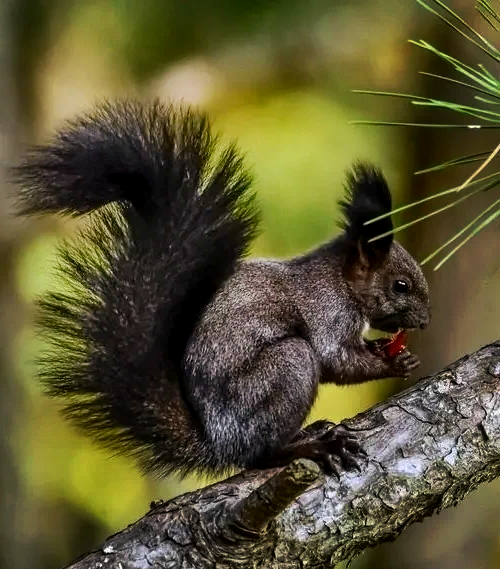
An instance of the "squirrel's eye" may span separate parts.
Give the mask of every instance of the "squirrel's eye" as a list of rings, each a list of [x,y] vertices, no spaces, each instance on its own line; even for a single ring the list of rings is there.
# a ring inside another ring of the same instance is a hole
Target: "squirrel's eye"
[[[409,285],[407,281],[399,279],[398,279],[393,282],[393,288],[396,293],[400,293],[403,294],[408,292],[409,290]]]

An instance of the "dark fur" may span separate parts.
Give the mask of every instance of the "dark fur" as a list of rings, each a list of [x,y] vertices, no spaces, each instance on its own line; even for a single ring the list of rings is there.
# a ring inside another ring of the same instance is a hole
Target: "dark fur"
[[[52,144],[33,149],[15,173],[23,185],[19,198],[23,213],[56,212],[78,215],[99,209],[74,245],[60,249],[67,286],[64,293],[51,293],[41,300],[40,326],[53,346],[40,361],[41,377],[51,394],[66,400],[66,414],[107,446],[134,455],[146,470],[189,472],[193,470],[221,472],[231,468],[282,464],[297,456],[306,456],[331,465],[330,455],[342,453],[338,439],[326,432],[324,422],[304,432],[300,428],[314,402],[319,382],[353,383],[393,375],[406,375],[418,363],[408,351],[391,362],[371,354],[360,337],[363,326],[385,318],[391,327],[417,327],[428,322],[428,295],[426,281],[414,259],[390,237],[369,244],[370,237],[393,228],[389,219],[367,226],[364,221],[391,210],[391,196],[382,174],[371,166],[358,164],[348,178],[348,192],[342,206],[345,216],[343,234],[325,245],[293,261],[240,261],[257,230],[258,218],[248,176],[234,147],[217,150],[205,116],[157,104],[122,103],[106,104],[62,129]],[[411,293],[402,298],[392,291],[393,279],[404,278],[411,282]]]
[[[347,176],[346,197],[339,202],[345,217],[341,225],[349,240],[356,241],[360,239],[367,241],[383,233],[392,231],[393,226],[391,217],[386,217],[376,222],[366,225],[368,221],[391,211],[392,207],[392,198],[386,181],[381,171],[372,165],[359,162],[355,164]],[[385,240],[390,243],[392,239],[389,235]]]

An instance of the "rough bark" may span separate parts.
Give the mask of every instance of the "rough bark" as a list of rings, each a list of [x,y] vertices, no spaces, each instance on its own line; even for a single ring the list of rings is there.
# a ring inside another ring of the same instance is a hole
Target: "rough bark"
[[[245,472],[219,483],[154,506],[142,519],[106,540],[101,549],[79,559],[70,569],[109,569],[272,568],[321,568],[358,555],[364,550],[381,542],[395,539],[408,525],[456,504],[479,485],[500,475],[500,340],[456,361],[438,374],[423,379],[408,389],[352,419],[342,422],[343,427],[355,432],[367,454],[367,459],[360,462],[360,470],[342,473],[339,479],[325,476],[314,463],[301,459],[283,469]]]

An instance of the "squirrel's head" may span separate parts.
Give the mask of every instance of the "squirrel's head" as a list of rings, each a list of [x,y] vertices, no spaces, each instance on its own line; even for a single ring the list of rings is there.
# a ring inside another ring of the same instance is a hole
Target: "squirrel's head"
[[[344,232],[342,239],[345,249],[345,254],[343,262],[344,274],[354,293],[365,310],[368,323],[371,327],[391,333],[403,329],[425,328],[430,321],[428,286],[424,275],[417,261],[399,244],[395,242],[392,232],[377,240],[372,239],[393,230],[393,224],[390,215],[370,224],[365,223],[392,210],[392,202],[391,195],[386,181],[380,170],[368,164],[357,163],[348,175],[346,197],[339,203],[345,215],[342,224]]]

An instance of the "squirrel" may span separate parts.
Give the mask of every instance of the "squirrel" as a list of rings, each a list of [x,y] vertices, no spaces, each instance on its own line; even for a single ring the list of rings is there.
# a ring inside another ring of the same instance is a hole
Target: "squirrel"
[[[261,220],[250,176],[235,145],[221,145],[204,113],[175,104],[121,100],[99,104],[81,117],[67,122],[49,144],[31,147],[14,172],[20,187],[18,198],[20,215],[55,213],[76,216],[92,213],[75,241],[63,243],[59,250],[65,287],[40,297],[38,325],[52,347],[39,357],[39,376],[50,394],[65,402],[64,414],[107,447],[134,457],[143,469],[165,475],[171,472],[221,474],[237,469],[279,467],[301,456],[318,462],[328,474],[338,472],[339,465],[351,468],[363,451],[353,435],[325,420],[302,428],[321,383],[354,384],[386,377],[407,377],[420,362],[404,347],[391,357],[380,347],[403,331],[426,327],[430,319],[428,286],[419,264],[393,237],[391,216],[365,223],[392,210],[391,194],[382,172],[373,165],[358,161],[347,175],[345,195],[340,204],[343,215],[340,235],[311,251],[289,260],[244,259]],[[364,336],[367,329],[381,330],[389,339],[368,340]]]

